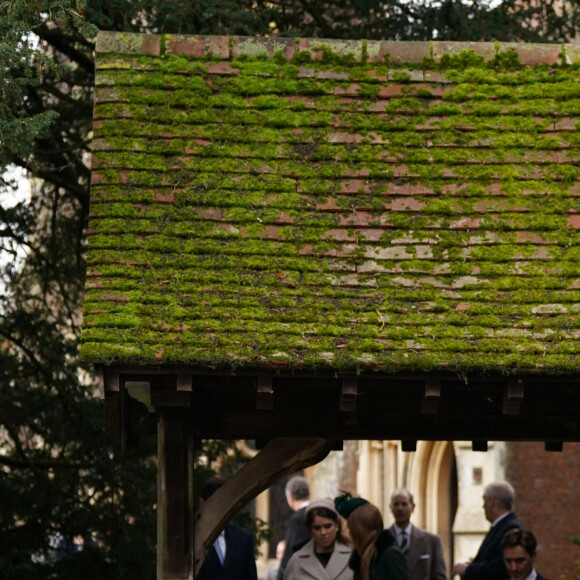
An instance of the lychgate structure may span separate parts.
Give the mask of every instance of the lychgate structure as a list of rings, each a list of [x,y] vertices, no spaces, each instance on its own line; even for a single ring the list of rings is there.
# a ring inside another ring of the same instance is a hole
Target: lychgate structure
[[[159,446],[159,579],[191,579],[217,531],[230,514],[278,478],[319,460],[343,439],[401,439],[409,450],[417,440],[471,440],[478,450],[491,440],[539,440],[557,451],[564,441],[580,441],[580,391],[578,381],[580,342],[580,145],[576,129],[580,115],[580,48],[575,45],[428,43],[271,39],[102,33],[98,36],[91,209],[82,355],[100,368],[108,422],[130,444],[140,430],[157,427]],[[200,438],[252,438],[262,443],[262,451],[194,516],[191,493],[193,447]]]

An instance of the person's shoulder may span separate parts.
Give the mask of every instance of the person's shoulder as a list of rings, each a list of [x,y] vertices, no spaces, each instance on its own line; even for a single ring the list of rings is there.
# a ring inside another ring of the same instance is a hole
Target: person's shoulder
[[[350,554],[353,550],[352,546],[338,540],[335,542],[335,546],[334,550],[337,552],[345,554]]]
[[[506,517],[504,519],[505,522],[515,527],[522,527],[521,523],[518,518],[515,512],[514,511],[510,511]]]
[[[387,549],[391,547],[395,547],[395,537],[393,533],[390,529],[385,529],[381,531],[376,540],[376,544],[378,551],[382,551]]]
[[[286,567],[286,571],[291,570],[295,567],[299,565],[298,562],[303,562],[308,559],[314,557],[314,540],[310,540],[304,545],[299,549],[293,552],[289,559]]]
[[[413,526],[413,529],[417,535],[417,536],[427,538],[434,541],[440,540],[440,536],[437,534],[424,529]]]
[[[314,540],[312,539],[307,540],[294,550],[292,557],[297,556],[302,558],[312,556],[314,553]]]
[[[229,535],[232,537],[249,538],[253,541],[253,537],[251,533],[247,530],[235,524],[229,524],[226,528],[226,536]]]

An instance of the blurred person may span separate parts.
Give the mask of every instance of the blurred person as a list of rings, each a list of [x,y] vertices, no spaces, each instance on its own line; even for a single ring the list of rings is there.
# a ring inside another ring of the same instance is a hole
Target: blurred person
[[[353,571],[348,565],[352,550],[341,529],[341,519],[331,499],[319,499],[309,503],[305,510],[306,518],[306,526],[312,538],[301,548],[292,554],[284,573],[283,580],[353,580]]]
[[[286,544],[285,540],[283,539],[277,543],[276,550],[276,563],[271,566],[268,570],[265,580],[276,580],[277,578],[281,562],[283,557]]]
[[[404,556],[396,545],[395,538],[392,532],[384,527],[382,515],[377,507],[362,498],[352,497],[349,492],[334,499],[336,509],[340,515],[346,518],[349,532],[354,549],[348,564],[354,572],[354,580],[410,580],[409,571]]]
[[[514,512],[515,492],[513,487],[507,481],[498,481],[487,485],[484,490],[483,499],[483,505],[486,519],[491,523],[491,528],[486,535],[473,561],[455,564],[452,575],[458,575],[464,580],[505,580],[508,575],[504,563],[500,545],[506,532],[514,528],[521,528],[521,524]]]
[[[286,545],[284,555],[278,573],[278,580],[282,580],[284,572],[290,558],[295,551],[303,546],[310,538],[310,534],[306,526],[305,513],[306,508],[310,500],[310,489],[308,483],[304,477],[300,476],[295,476],[289,479],[285,487],[285,494],[287,502],[293,513],[289,521],[285,539]]]
[[[535,536],[530,531],[519,528],[515,528],[507,532],[504,536],[501,542],[501,548],[505,565],[511,580],[548,580],[536,571],[534,566],[537,553],[537,542]]]
[[[199,571],[196,580],[257,580],[257,570],[254,552],[254,540],[252,535],[242,528],[233,524],[228,524],[215,541]],[[206,482],[201,491],[201,502],[205,501],[224,484],[223,480],[216,478]]]
[[[411,580],[447,580],[447,575],[442,543],[440,537],[425,530],[419,528],[410,523],[410,519],[415,507],[413,495],[407,489],[397,489],[392,493],[389,507],[396,522],[389,528],[395,536],[397,544],[405,557],[409,571]]]

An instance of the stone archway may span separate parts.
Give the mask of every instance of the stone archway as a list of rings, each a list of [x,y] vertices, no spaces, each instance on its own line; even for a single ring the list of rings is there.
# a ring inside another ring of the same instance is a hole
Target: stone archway
[[[409,458],[408,471],[402,479],[408,482],[406,486],[411,490],[414,495],[417,506],[413,520],[415,524],[439,535],[442,540],[447,566],[449,570],[453,561],[453,523],[457,509],[458,497],[457,480],[457,466],[453,443],[448,441],[422,441],[418,443],[416,452]]]

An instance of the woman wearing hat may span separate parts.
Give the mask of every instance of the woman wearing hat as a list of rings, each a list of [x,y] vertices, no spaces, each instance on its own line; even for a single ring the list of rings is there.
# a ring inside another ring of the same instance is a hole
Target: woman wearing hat
[[[353,571],[347,566],[352,550],[347,544],[347,540],[342,533],[340,523],[340,517],[331,499],[321,499],[310,502],[306,509],[306,525],[312,537],[304,546],[293,554],[289,561],[283,576],[284,580],[353,580]]]
[[[354,580],[409,580],[409,573],[405,559],[400,550],[396,547],[394,535],[388,529],[384,529],[383,518],[378,508],[362,498],[354,498],[348,493],[334,499],[335,507],[340,514],[347,519],[350,536],[355,549],[348,564],[354,571]]]

